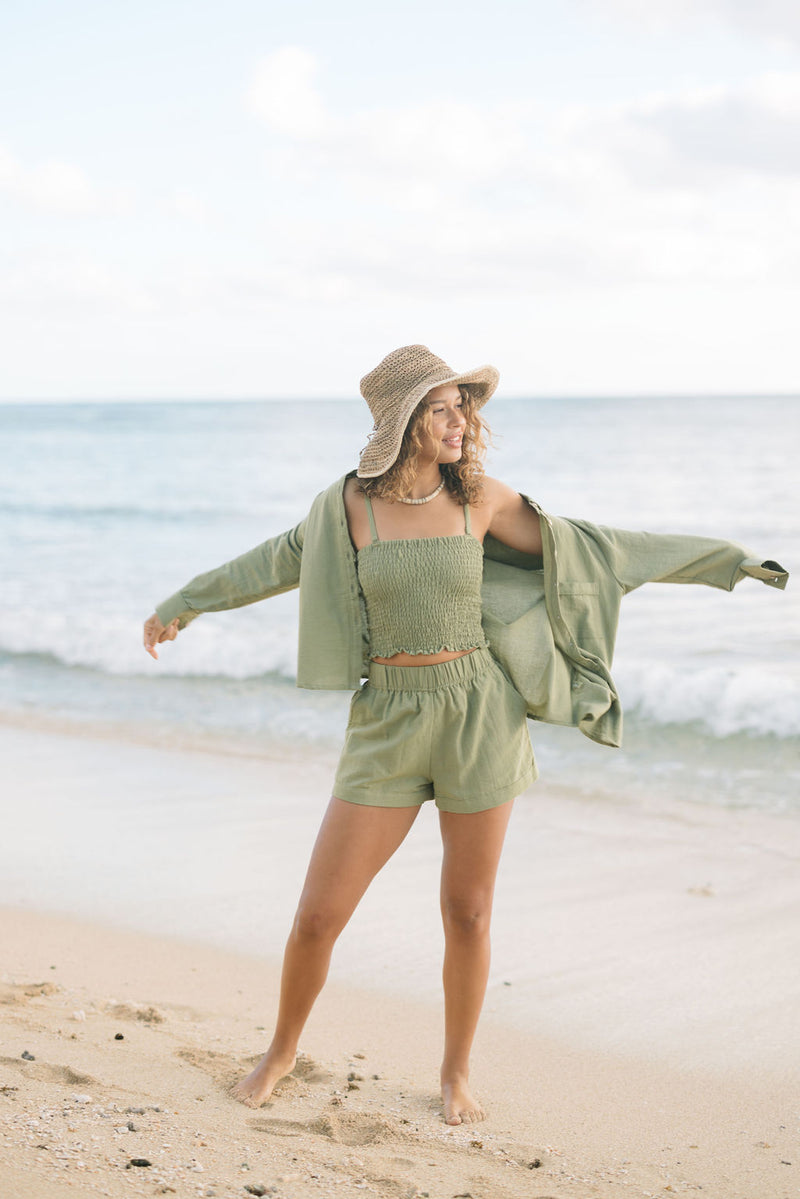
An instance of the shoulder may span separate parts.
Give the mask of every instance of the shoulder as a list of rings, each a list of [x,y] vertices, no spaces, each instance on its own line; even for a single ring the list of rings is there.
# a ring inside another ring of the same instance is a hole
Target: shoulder
[[[350,516],[355,512],[359,512],[365,510],[365,502],[364,493],[358,480],[355,475],[345,476],[341,492],[346,512]]]
[[[311,506],[311,511],[318,511],[333,508],[340,507],[345,496],[349,484],[354,481],[354,472],[350,474],[341,476],[316,495]]]
[[[482,479],[483,502],[492,508],[496,509],[516,505],[520,498],[520,494],[507,484],[498,479],[487,475]]]
[[[367,511],[365,495],[357,478],[354,474],[347,477],[344,482],[343,493],[344,506],[349,534],[354,547],[358,549],[370,542],[372,538]]]
[[[513,547],[529,553],[541,553],[541,537],[538,514],[525,497],[513,488],[499,480],[487,476],[484,480],[484,497],[486,530],[499,540]]]
[[[502,481],[492,477],[486,476],[483,481],[483,490],[482,503],[489,526],[497,519],[528,513],[535,515],[535,511],[524,496],[514,488]]]
[[[344,476],[344,479],[339,481],[339,485],[342,486],[343,495],[346,501],[356,495],[362,495],[363,493],[357,476],[354,473]]]
[[[324,535],[327,530],[342,522],[346,509],[344,501],[344,492],[350,476],[342,476],[316,495],[311,504],[306,517],[307,529],[309,534]]]

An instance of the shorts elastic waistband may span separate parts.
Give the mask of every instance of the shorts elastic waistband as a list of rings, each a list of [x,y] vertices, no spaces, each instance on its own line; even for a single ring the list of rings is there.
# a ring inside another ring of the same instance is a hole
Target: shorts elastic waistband
[[[370,662],[368,680],[369,686],[377,690],[396,691],[434,691],[467,683],[484,673],[493,660],[488,648],[478,648],[458,658],[436,664],[413,666],[394,666]]]

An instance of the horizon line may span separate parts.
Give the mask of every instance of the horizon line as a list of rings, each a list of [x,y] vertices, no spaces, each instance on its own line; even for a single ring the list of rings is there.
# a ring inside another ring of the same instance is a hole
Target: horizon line
[[[0,405],[113,404],[239,404],[310,402],[319,403],[362,402],[362,396],[325,396],[319,395],[297,396],[265,395],[229,397],[209,396],[161,397],[155,396],[117,397],[45,397],[0,397]],[[637,391],[633,392],[565,393],[548,392],[494,396],[494,403],[517,402],[598,400],[630,400],[743,399],[800,399],[800,391],[688,391],[653,392]]]

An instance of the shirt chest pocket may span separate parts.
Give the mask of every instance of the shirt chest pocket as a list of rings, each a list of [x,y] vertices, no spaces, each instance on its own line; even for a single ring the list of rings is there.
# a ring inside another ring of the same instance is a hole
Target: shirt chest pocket
[[[557,585],[558,599],[562,617],[570,633],[580,647],[596,653],[604,643],[603,623],[599,609],[600,587],[598,580],[560,580]]]

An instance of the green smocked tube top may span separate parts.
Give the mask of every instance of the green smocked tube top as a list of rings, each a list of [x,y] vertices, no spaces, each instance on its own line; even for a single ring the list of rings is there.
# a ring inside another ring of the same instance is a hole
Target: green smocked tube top
[[[358,552],[357,567],[359,580],[366,604],[370,638],[369,647],[370,656],[388,658],[400,652],[417,655],[487,647],[481,619],[481,589],[483,570],[483,546],[471,533],[469,507],[465,505],[465,534],[383,541],[378,538],[370,499],[365,496],[373,541]]]

